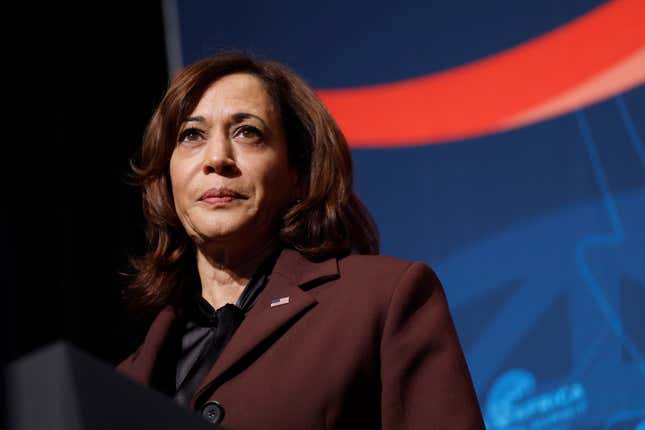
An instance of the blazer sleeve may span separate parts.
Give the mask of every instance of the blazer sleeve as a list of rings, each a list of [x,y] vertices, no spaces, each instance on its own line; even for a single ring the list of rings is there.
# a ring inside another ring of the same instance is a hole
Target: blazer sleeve
[[[412,263],[403,274],[391,297],[383,329],[381,347],[382,413],[382,426],[383,430],[434,429],[467,430],[484,429],[482,416],[466,362],[450,315],[444,291],[435,273],[424,263]]]

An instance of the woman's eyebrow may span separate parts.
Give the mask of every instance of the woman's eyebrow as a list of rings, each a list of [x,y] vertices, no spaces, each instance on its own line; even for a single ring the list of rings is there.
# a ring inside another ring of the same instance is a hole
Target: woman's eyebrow
[[[202,116],[190,116],[192,117],[188,117],[181,121],[181,123],[192,122],[206,122],[206,119]]]
[[[260,117],[256,115],[250,113],[244,112],[240,112],[232,115],[232,119],[235,124],[242,122],[247,119],[252,118],[259,120],[263,125],[263,126],[268,128],[266,122]]]

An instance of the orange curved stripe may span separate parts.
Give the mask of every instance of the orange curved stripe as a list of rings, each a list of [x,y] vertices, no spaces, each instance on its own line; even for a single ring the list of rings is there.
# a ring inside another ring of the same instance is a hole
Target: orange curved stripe
[[[549,100],[540,105],[531,108],[513,117],[506,118],[504,123],[500,125],[504,128],[513,128],[537,122],[546,118],[551,118],[600,101],[638,85],[643,82],[643,71],[645,71],[645,46],[628,58],[584,82]]]
[[[339,124],[352,146],[365,147],[408,146],[441,142],[478,136],[528,124],[568,112],[639,85],[645,82],[645,68],[642,63],[645,44],[645,3],[641,0],[614,0],[552,31],[513,48],[468,64],[422,77],[392,83],[349,89],[318,91],[319,95]]]

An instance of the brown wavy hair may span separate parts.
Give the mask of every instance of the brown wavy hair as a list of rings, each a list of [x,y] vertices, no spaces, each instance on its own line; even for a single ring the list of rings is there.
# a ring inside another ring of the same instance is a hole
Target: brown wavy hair
[[[260,60],[244,54],[228,54],[209,57],[187,67],[173,79],[147,127],[140,151],[131,164],[134,182],[142,188],[143,210],[146,223],[147,252],[143,256],[130,259],[134,272],[125,294],[130,307],[143,311],[155,312],[168,303],[183,296],[186,291],[199,285],[197,274],[194,246],[179,220],[174,207],[169,172],[169,162],[177,141],[180,124],[195,108],[206,89],[219,78],[234,73],[249,73],[260,79],[279,110],[286,138],[289,163],[297,169],[302,198],[284,211],[278,235],[283,246],[295,249],[312,260],[343,256],[353,252],[364,254],[378,254],[379,240],[376,224],[366,208],[353,192],[353,166],[347,142],[336,123],[314,92],[300,77],[283,65],[272,61]]]

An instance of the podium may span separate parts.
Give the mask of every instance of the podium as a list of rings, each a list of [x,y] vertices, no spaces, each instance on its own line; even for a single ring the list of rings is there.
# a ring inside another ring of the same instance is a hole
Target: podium
[[[68,343],[58,342],[9,364],[5,370],[8,430],[27,430],[42,429],[53,430],[118,429],[122,430],[150,428],[155,429],[210,430],[222,428],[181,407],[162,394],[138,384],[117,372],[114,368],[92,357]]]

